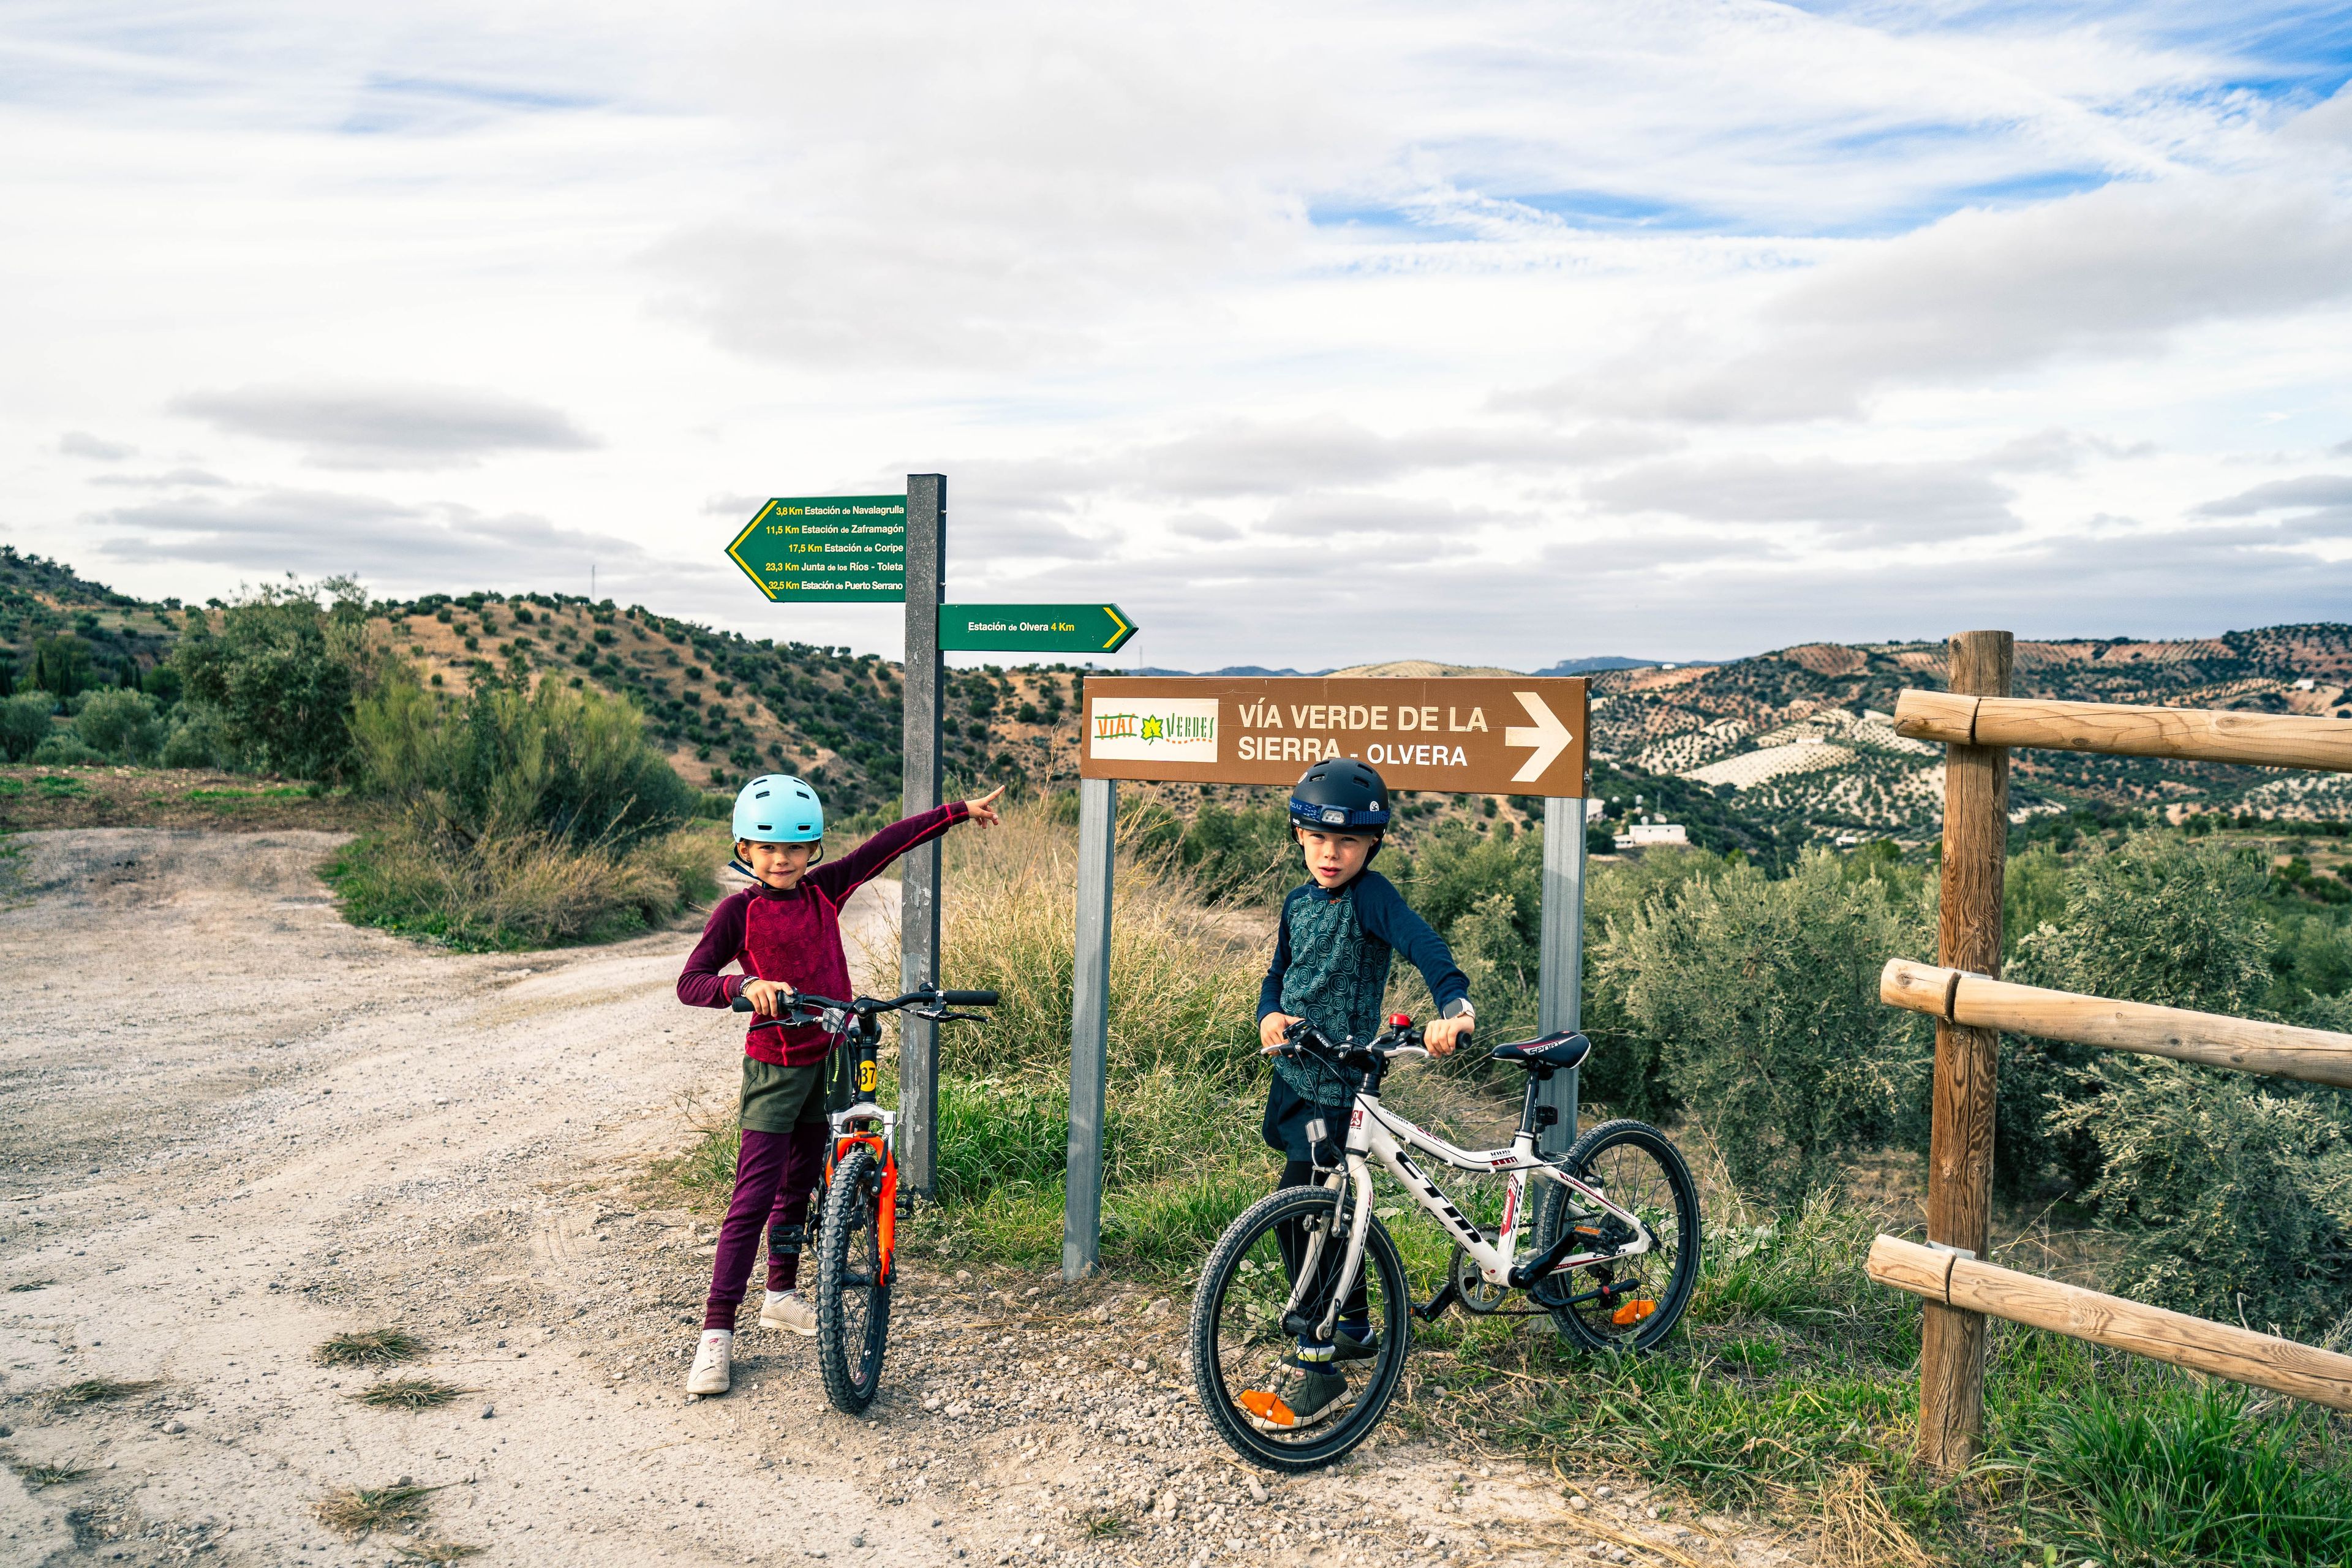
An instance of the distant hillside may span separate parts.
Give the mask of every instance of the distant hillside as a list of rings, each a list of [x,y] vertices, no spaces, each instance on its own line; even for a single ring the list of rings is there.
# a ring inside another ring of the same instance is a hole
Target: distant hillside
[[[1714,667],[1632,670],[1594,677],[1593,741],[1597,756],[1622,765],[1630,775],[1667,775],[1731,797],[1739,816],[1766,825],[1803,824],[1817,836],[1926,833],[1937,819],[1942,789],[1940,749],[1894,734],[1890,714],[1903,687],[1941,688],[1946,678],[1942,643],[1858,645],[1809,644]],[[2090,640],[2019,643],[2013,688],[2020,696],[2352,716],[2352,626],[2326,624],[2273,627],[2186,641]],[[2012,805],[2020,813],[2093,801],[2138,807],[2216,804],[2288,816],[2346,816],[2352,795],[2337,779],[2266,770],[2028,751],[2013,760]]]
[[[1808,644],[1716,665],[1648,664],[1615,658],[1564,661],[1593,668],[1592,793],[1611,801],[1613,821],[1645,816],[1686,823],[1713,847],[1783,850],[1808,840],[1927,836],[1939,816],[1941,750],[1894,734],[1890,714],[1903,687],[1943,685],[1943,644],[1921,643]],[[816,780],[845,815],[893,808],[898,793],[901,712],[898,666],[838,647],[741,637],[648,610],[567,595],[476,594],[382,603],[374,607],[384,636],[437,688],[461,690],[476,668],[517,657],[542,674],[631,697],[687,777],[718,790],[763,769],[796,771]],[[2352,625],[2267,627],[2197,640],[2091,639],[2018,644],[2019,695],[2352,716]],[[2137,807],[2219,805],[2290,817],[2352,816],[2352,784],[2333,775],[2029,752],[2016,757],[2011,803],[2021,814],[2095,802]],[[1008,779],[1042,786],[1074,776],[1085,671],[1059,665],[949,671],[944,757],[952,790]],[[161,662],[194,610],[137,601],[51,562],[0,546],[0,667],[19,674],[43,638],[79,638],[100,679],[118,685]],[[1328,673],[1389,676],[1518,673],[1408,659]],[[1540,803],[1516,796],[1494,805],[1529,819]],[[1462,802],[1462,813],[1488,821],[1485,803]],[[1234,667],[1225,674],[1290,673]]]

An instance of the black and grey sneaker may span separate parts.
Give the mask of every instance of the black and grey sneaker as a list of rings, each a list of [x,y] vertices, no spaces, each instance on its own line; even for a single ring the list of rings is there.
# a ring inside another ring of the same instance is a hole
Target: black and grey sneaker
[[[1246,1389],[1238,1399],[1253,1426],[1263,1432],[1280,1433],[1302,1429],[1337,1414],[1349,1391],[1345,1377],[1295,1363],[1286,1363],[1274,1390]]]

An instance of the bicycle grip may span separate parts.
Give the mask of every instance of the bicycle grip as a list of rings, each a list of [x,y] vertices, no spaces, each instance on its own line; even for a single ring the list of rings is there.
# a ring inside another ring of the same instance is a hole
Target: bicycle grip
[[[753,1011],[752,1005],[747,996],[739,994],[733,1000],[730,1005],[732,1011],[741,1013]]]
[[[945,1005],[974,1005],[988,1006],[997,1005],[1000,994],[992,990],[946,990],[939,994],[939,1001]]]

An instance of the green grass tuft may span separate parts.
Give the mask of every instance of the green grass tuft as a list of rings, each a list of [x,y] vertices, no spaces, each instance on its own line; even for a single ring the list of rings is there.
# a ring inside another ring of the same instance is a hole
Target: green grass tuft
[[[57,1464],[24,1461],[12,1461],[11,1467],[28,1486],[37,1489],[52,1486],[67,1484],[86,1478],[90,1472],[85,1468],[66,1464]]]
[[[398,1326],[334,1335],[312,1351],[312,1359],[321,1364],[364,1366],[384,1365],[415,1359],[426,1350],[424,1341],[409,1331]]]
[[[2011,1467],[2028,1482],[2029,1519],[2065,1554],[2120,1563],[2225,1563],[2263,1567],[2352,1563],[2352,1468],[2340,1440],[2330,1442],[2326,1419],[2313,1411],[2260,1398],[2251,1389],[2168,1375],[2132,1376],[2128,1373],[2055,1394],[2024,1410],[2010,1436]]]
[[[430,1508],[430,1495],[441,1488],[402,1484],[377,1488],[344,1488],[331,1493],[314,1505],[314,1514],[330,1528],[350,1538],[359,1538],[379,1530],[420,1528],[426,1521]]]
[[[79,1406],[114,1401],[143,1394],[162,1385],[158,1380],[121,1380],[104,1377],[98,1377],[79,1381],[60,1390],[51,1397],[52,1405],[60,1407]]]
[[[440,1406],[478,1389],[463,1387],[429,1378],[396,1378],[379,1382],[346,1397],[372,1407],[415,1411]]]

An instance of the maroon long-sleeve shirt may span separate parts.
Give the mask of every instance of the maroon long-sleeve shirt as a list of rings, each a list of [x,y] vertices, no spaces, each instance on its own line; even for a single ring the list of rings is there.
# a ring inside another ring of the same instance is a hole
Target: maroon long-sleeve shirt
[[[815,994],[845,1001],[854,994],[839,927],[839,911],[851,894],[908,850],[938,837],[968,815],[964,803],[953,802],[890,825],[839,860],[820,861],[792,890],[781,892],[758,883],[729,896],[715,908],[677,984],[677,994],[686,1005],[730,1007],[748,978],[761,978]],[[767,1027],[746,1032],[746,1054],[771,1064],[804,1065],[824,1059],[831,1042],[821,1027],[813,1025],[789,1029]],[[721,973],[730,963],[739,965],[740,973]]]

